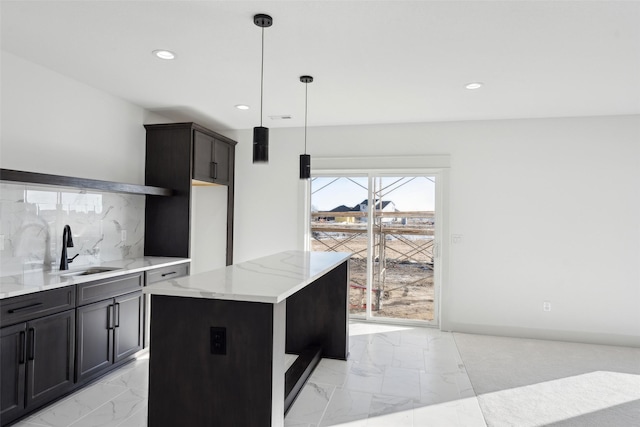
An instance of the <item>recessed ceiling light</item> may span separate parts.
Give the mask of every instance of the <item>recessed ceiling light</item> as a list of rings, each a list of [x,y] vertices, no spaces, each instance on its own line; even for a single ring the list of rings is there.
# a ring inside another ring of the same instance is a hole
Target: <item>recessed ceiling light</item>
[[[481,88],[483,85],[483,83],[481,82],[473,82],[465,85],[465,88],[471,90],[473,90]]]
[[[157,57],[161,59],[168,60],[170,60],[175,59],[176,55],[172,52],[167,50],[154,50],[152,53]]]
[[[236,108],[242,110],[248,110],[250,107],[247,105],[241,104],[237,104],[239,105],[235,105]]]

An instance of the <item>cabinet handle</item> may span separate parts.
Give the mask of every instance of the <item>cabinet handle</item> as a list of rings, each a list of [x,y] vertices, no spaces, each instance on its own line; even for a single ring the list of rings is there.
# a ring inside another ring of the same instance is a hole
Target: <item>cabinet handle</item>
[[[161,274],[161,277],[165,277],[170,275],[177,274],[176,270],[171,272]]]
[[[113,329],[113,305],[109,305],[107,308],[107,329],[109,330]]]
[[[119,327],[120,313],[120,303],[116,303],[115,306],[115,323],[114,327]]]
[[[28,311],[40,306],[44,304],[40,301],[39,303],[35,303],[27,306],[17,308],[8,310],[8,314],[19,313],[24,311]]]
[[[30,361],[34,360],[35,354],[35,329],[33,328],[29,328],[29,349],[28,360]]]
[[[212,179],[217,179],[217,163],[215,162],[211,162],[210,165],[210,177],[214,178]]]
[[[21,331],[19,335],[20,336],[19,341],[20,339],[19,348],[19,364],[23,364],[25,363],[26,351],[26,335],[24,331]]]

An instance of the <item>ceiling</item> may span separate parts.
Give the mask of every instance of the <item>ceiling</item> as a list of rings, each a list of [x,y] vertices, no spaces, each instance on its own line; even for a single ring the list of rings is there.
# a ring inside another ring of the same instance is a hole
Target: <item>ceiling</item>
[[[260,124],[261,29],[253,24],[254,13],[269,13],[273,18],[273,26],[264,30],[264,85],[263,122],[266,127],[304,126],[305,87],[298,76],[309,73],[316,80],[308,86],[308,126],[633,114],[640,114],[640,2],[630,1],[267,1],[1,1],[1,37],[2,49],[177,121],[196,121],[216,129],[248,129]],[[159,60],[150,53],[156,49],[170,49],[178,55],[174,61]],[[479,90],[464,89],[467,82],[484,82]],[[244,112],[233,107],[240,103],[252,107]],[[292,119],[271,119],[288,114]]]

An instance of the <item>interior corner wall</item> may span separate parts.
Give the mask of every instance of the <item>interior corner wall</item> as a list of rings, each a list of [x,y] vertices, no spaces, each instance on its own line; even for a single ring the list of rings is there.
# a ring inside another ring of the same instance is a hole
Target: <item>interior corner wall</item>
[[[449,245],[447,282],[441,285],[442,329],[465,332],[640,346],[640,116],[594,117],[331,127],[310,127],[308,133],[309,154],[316,157],[401,156],[448,154],[452,157],[449,173],[449,233],[463,236],[459,243]],[[236,175],[235,262],[302,246],[298,225],[303,210],[298,172],[298,157],[304,147],[302,129],[270,129],[270,164],[256,165],[251,164],[252,131],[227,132],[229,136],[237,140]],[[551,303],[551,312],[542,311],[545,300]]]
[[[144,184],[145,140],[144,123],[151,123],[165,120],[139,107],[3,50],[1,56],[0,90],[1,96],[0,167],[9,169],[138,184]]]
[[[299,155],[302,148],[299,139],[303,134],[301,129],[270,129],[269,160],[268,164],[252,164],[253,130],[223,131],[219,132],[237,141],[235,158],[234,240],[234,264],[288,250],[302,250],[304,245],[300,232],[299,222],[300,212],[303,207],[300,196],[301,188],[308,182],[299,180]]]

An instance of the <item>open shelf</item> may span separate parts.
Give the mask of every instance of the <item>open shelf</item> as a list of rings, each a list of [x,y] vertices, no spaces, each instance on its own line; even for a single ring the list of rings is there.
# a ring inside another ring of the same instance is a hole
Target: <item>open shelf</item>
[[[0,180],[5,181],[70,187],[103,191],[144,195],[169,196],[173,195],[173,190],[165,188],[133,184],[106,181],[82,178],[64,176],[12,170],[10,169],[0,169]]]

